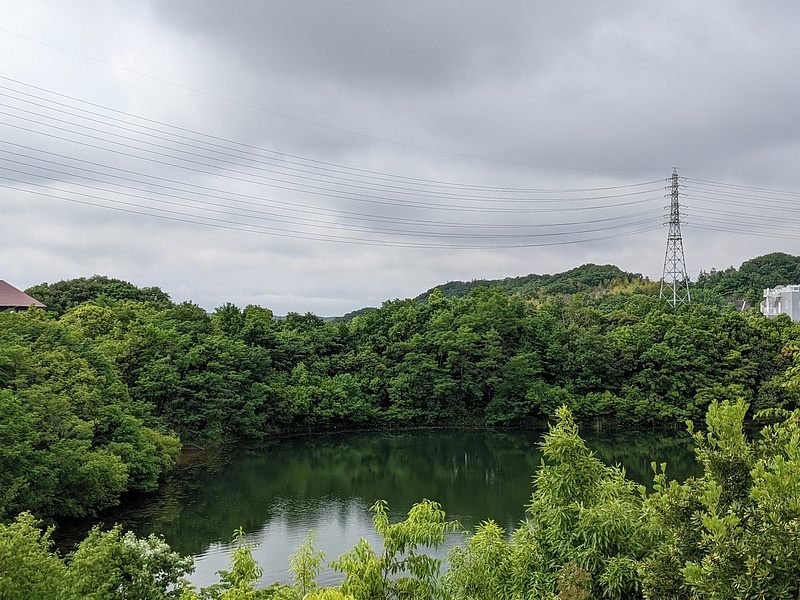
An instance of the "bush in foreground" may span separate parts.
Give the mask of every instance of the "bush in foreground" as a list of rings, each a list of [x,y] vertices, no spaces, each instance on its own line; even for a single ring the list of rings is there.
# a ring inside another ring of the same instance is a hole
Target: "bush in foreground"
[[[710,598],[728,600],[755,598],[796,599],[800,586],[800,411],[770,413],[775,423],[763,428],[759,437],[750,440],[742,429],[748,405],[743,400],[710,403],[705,431],[694,433],[697,456],[704,468],[703,476],[680,483],[666,480],[666,465],[657,466],[653,494],[626,479],[624,469],[603,465],[584,444],[570,411],[563,407],[542,443],[544,462],[536,474],[527,518],[509,535],[493,521],[485,522],[445,559],[449,568],[442,574],[442,563],[424,552],[443,543],[446,533],[457,528],[437,503],[425,500],[411,508],[405,520],[390,524],[386,502],[375,502],[373,522],[384,548],[375,550],[365,539],[329,565],[344,575],[338,587],[318,587],[316,582],[325,554],[315,549],[313,536],[290,558],[295,583],[258,588],[261,572],[241,529],[236,532],[237,545],[229,570],[220,572],[220,583],[196,591],[181,578],[192,569],[191,560],[175,554],[159,537],[138,538],[117,528],[104,532],[94,529],[75,551],[62,559],[52,551],[49,530],[42,530],[29,514],[21,514],[12,524],[0,526],[0,599],[48,598],[225,600],[258,599],[384,600],[406,598],[433,600],[467,599],[480,600],[626,598]]]

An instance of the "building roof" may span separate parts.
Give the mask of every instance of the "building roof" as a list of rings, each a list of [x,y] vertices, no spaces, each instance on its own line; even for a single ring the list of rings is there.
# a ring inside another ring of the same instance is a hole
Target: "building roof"
[[[9,284],[3,280],[0,280],[0,310],[9,308],[26,309],[31,305],[41,308],[47,308],[44,304]]]

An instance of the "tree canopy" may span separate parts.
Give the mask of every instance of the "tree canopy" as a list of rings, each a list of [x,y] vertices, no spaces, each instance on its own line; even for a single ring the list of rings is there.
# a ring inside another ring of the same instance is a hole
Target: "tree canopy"
[[[291,313],[281,320],[264,307],[224,304],[210,314],[190,302],[175,304],[157,288],[138,288],[126,282],[98,276],[39,286],[50,309],[0,314],[0,514],[10,516],[25,508],[40,516],[83,515],[113,505],[125,491],[153,489],[175,459],[180,443],[212,444],[267,437],[280,433],[354,427],[397,427],[433,424],[534,425],[555,417],[560,406],[566,406],[577,421],[629,426],[669,424],[701,419],[714,400],[744,398],[753,413],[765,409],[796,409],[799,391],[784,385],[793,357],[782,349],[800,344],[800,326],[785,317],[766,319],[755,311],[740,312],[709,287],[697,302],[674,309],[658,297],[657,286],[611,266],[586,265],[557,276],[533,276],[512,294],[501,286],[474,286],[466,295],[450,297],[436,289],[423,300],[393,300],[338,324],[310,314]],[[741,268],[744,272],[772,273],[792,257],[777,254],[755,259]],[[535,281],[537,291],[524,296],[519,290]]]
[[[290,559],[293,582],[265,582],[243,529],[236,529],[230,567],[219,571],[219,582],[198,590],[181,578],[192,569],[191,559],[180,557],[156,536],[141,539],[116,527],[104,532],[96,528],[65,558],[52,551],[51,530],[42,530],[31,514],[23,513],[7,526],[0,523],[0,598],[52,598],[225,600],[248,599],[303,600],[390,600],[408,598],[447,600],[509,600],[541,598],[574,599],[604,598],[632,600],[655,598],[745,600],[753,598],[795,599],[800,591],[800,530],[800,462],[800,411],[771,411],[761,416],[772,420],[757,436],[748,437],[743,424],[748,405],[739,400],[711,401],[702,430],[693,430],[697,455],[704,473],[681,483],[667,479],[668,465],[654,465],[655,488],[651,494],[627,479],[621,467],[604,465],[584,444],[570,410],[561,406],[541,444],[544,461],[535,473],[527,517],[509,533],[492,521],[483,522],[442,560],[427,554],[443,542],[445,534],[458,528],[438,503],[424,499],[412,507],[404,520],[390,522],[387,503],[378,500],[372,507],[374,527],[383,547],[375,548],[364,539],[328,564],[343,575],[336,586],[319,586],[315,580],[325,560],[325,551],[316,549],[313,531]]]

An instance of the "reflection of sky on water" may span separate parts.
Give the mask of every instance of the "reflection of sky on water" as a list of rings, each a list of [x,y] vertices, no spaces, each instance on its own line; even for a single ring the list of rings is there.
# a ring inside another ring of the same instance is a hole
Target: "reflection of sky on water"
[[[289,581],[289,556],[295,552],[311,529],[318,531],[317,549],[325,551],[325,566],[355,545],[363,535],[379,551],[369,508],[379,497],[389,503],[391,521],[402,520],[411,506],[425,497],[440,502],[450,520],[458,520],[464,530],[472,530],[481,521],[491,518],[510,531],[522,518],[532,490],[531,477],[542,459],[537,445],[541,432],[516,430],[421,430],[417,431],[345,433],[289,438],[263,444],[244,444],[188,456],[156,493],[128,498],[123,505],[93,520],[76,524],[71,533],[60,525],[61,549],[67,549],[66,541],[81,540],[94,522],[118,523],[140,535],[161,534],[176,552],[196,556],[196,570],[189,580],[200,588],[218,582],[217,571],[228,567],[233,547],[230,542],[233,531],[241,526],[255,544],[254,556],[264,571],[263,585],[279,580]],[[697,468],[688,438],[672,432],[624,432],[610,433],[583,431],[589,445],[606,464],[622,463],[627,467],[628,477],[645,485],[652,477],[650,461],[669,461],[669,476],[681,479],[694,474]],[[464,538],[459,534],[451,534],[442,550],[427,552],[439,558]],[[319,583],[332,584],[341,576],[328,568],[320,576]]]
[[[230,507],[236,513],[251,508],[264,519],[253,526],[248,539],[257,544],[253,555],[265,572],[262,579],[264,586],[278,580],[289,581],[289,557],[303,542],[310,529],[318,531],[317,549],[325,552],[324,568],[318,580],[321,585],[334,585],[342,576],[326,566],[365,537],[380,552],[380,541],[373,528],[369,508],[378,496],[389,501],[391,520],[400,521],[413,503],[428,497],[441,502],[449,520],[457,519],[464,530],[473,530],[478,523],[492,517],[509,532],[524,518],[524,506],[531,492],[531,476],[541,460],[537,444],[539,433],[519,431],[498,432],[484,431],[423,431],[412,434],[366,434],[290,440],[280,448],[293,447],[291,454],[278,454],[265,462],[271,463],[263,495],[244,495],[259,506]],[[628,477],[646,485],[651,479],[650,460],[670,460],[670,476],[687,477],[696,466],[687,437],[665,432],[632,432],[602,433],[585,431],[588,444],[607,465],[622,461],[628,468]],[[203,587],[217,581],[216,571],[228,567],[233,545],[216,541],[196,555],[196,572],[190,580]],[[237,461],[248,483],[265,471],[262,452],[248,455],[261,466],[253,472],[245,467],[246,460]],[[461,533],[450,534],[442,549],[425,551],[441,559],[452,546],[464,541]],[[227,471],[226,481],[232,481],[231,471]],[[190,522],[198,516],[184,515]]]
[[[319,585],[335,585],[341,580],[341,574],[328,566],[330,562],[355,546],[363,536],[378,553],[382,548],[379,536],[375,533],[369,508],[371,504],[357,497],[346,498],[329,497],[311,500],[282,497],[276,499],[272,512],[276,515],[259,530],[247,535],[247,543],[256,544],[252,554],[263,571],[261,586],[266,586],[276,581],[292,582],[289,570],[289,557],[303,542],[311,529],[317,532],[316,550],[325,551],[324,568],[317,579]],[[231,556],[236,546],[231,543],[213,543],[203,552],[195,556],[196,571],[187,579],[196,586],[203,587],[219,582],[217,571],[229,568]],[[461,532],[448,534],[445,543],[438,550],[428,549],[425,553],[442,559],[449,549],[464,540]],[[448,520],[457,519],[463,523],[462,517],[448,515]],[[398,520],[406,516],[397,514],[393,520]]]
[[[247,535],[248,542],[258,544],[253,550],[254,557],[263,570],[262,582],[267,585],[275,581],[291,581],[289,570],[289,557],[304,541],[310,529],[318,532],[316,548],[325,552],[325,569],[318,579],[320,585],[333,584],[339,579],[338,574],[327,567],[328,563],[356,544],[361,537],[366,537],[375,548],[377,538],[373,531],[367,504],[356,498],[345,499],[328,497],[311,502],[300,499],[277,498],[273,508],[274,518],[267,522],[257,531]],[[196,572],[191,578],[191,582],[202,587],[219,581],[215,571],[228,568],[231,554],[236,547],[232,544],[214,544],[196,558]],[[287,513],[298,513],[290,517]]]

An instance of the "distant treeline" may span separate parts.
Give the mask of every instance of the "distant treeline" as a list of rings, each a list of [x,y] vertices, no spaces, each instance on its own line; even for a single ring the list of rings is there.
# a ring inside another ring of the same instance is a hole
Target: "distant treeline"
[[[473,280],[469,282],[453,281],[433,288],[417,297],[416,301],[424,300],[437,288],[446,298],[462,297],[468,295],[471,290],[478,287],[499,287],[509,294],[519,295],[525,298],[542,298],[549,295],[572,294],[601,290],[616,282],[625,281],[643,281],[642,274],[626,272],[613,265],[601,265],[587,264],[562,273],[550,275],[531,274],[526,276],[512,277],[496,280]]]
[[[41,515],[83,515],[114,503],[125,489],[151,490],[173,462],[181,442],[212,443],[261,438],[281,432],[363,427],[391,427],[432,424],[528,425],[546,420],[565,404],[577,419],[624,425],[659,425],[701,419],[712,400],[744,398],[755,409],[796,407],[798,393],[782,385],[793,360],[780,351],[800,340],[800,326],[783,317],[767,320],[756,311],[740,312],[724,300],[729,293],[752,293],[734,281],[751,281],[765,287],[795,281],[779,278],[797,268],[798,258],[771,254],[744,264],[741,270],[703,275],[693,287],[694,303],[674,309],[658,297],[658,284],[612,267],[588,265],[557,276],[529,276],[525,293],[511,287],[475,285],[464,295],[431,292],[426,298],[389,301],[350,320],[333,323],[311,314],[292,313],[279,320],[266,307],[223,305],[210,314],[192,303],[174,304],[160,288],[139,288],[122,281],[99,276],[37,286],[26,291],[48,305],[48,310],[0,314],[0,518],[27,509]],[[753,277],[752,265],[769,267],[769,273]]]

